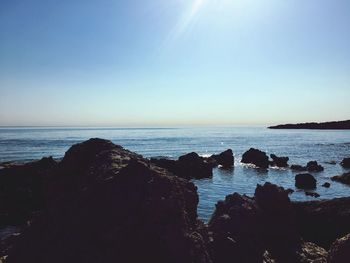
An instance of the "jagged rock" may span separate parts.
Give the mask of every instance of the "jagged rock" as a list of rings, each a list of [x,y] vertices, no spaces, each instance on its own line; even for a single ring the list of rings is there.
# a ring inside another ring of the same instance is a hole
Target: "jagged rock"
[[[185,155],[180,156],[178,160],[160,159],[151,158],[151,162],[158,166],[162,167],[166,169],[170,172],[177,176],[182,178],[189,179],[195,178],[198,179],[212,177],[213,173],[212,172],[213,164],[208,162],[202,158],[196,153],[193,152]]]
[[[291,168],[293,170],[300,172],[307,171],[307,167],[299,165],[291,165],[290,169]]]
[[[288,167],[288,165],[289,157],[279,157],[274,154],[271,154],[270,156],[272,160],[273,160],[272,165],[274,165],[278,167]]]
[[[328,249],[334,240],[350,233],[350,198],[336,198],[338,199],[303,202],[294,202],[293,206],[296,213],[299,231],[303,239],[310,241]]]
[[[323,248],[313,243],[309,242],[302,242],[302,243],[297,251],[297,258],[296,262],[305,263],[327,263],[328,252]],[[291,261],[290,263],[291,263],[295,261]],[[285,262],[287,261],[282,261]]]
[[[44,197],[46,189],[45,188],[45,183],[49,178],[50,174],[57,164],[51,157],[47,158],[43,158],[40,160],[21,165],[18,165],[6,168],[0,170],[0,194],[1,198],[0,207],[0,225],[24,224],[31,216],[33,212],[43,209],[45,204]]]
[[[263,168],[268,168],[269,164],[268,155],[267,157],[266,153],[259,150],[258,149],[250,148],[248,151],[243,154],[241,162],[243,162],[242,163],[253,164],[258,167]]]
[[[236,258],[241,260],[237,262],[261,262],[266,259],[266,251],[271,252],[273,256],[281,256],[285,251],[291,247],[296,247],[300,240],[296,228],[294,213],[288,195],[289,192],[280,187],[267,183],[263,186],[257,186],[254,198],[250,198],[236,193],[226,196],[225,200],[217,203],[215,212],[209,223],[209,229],[213,234],[213,241],[211,245],[211,249],[214,262],[230,262]]]
[[[195,262],[211,262],[206,245],[209,238],[197,218],[197,211],[198,197],[195,186],[190,182],[175,176],[171,176],[165,169],[155,166],[147,160],[108,141],[93,139],[86,142],[73,146],[65,155],[50,186],[54,193],[48,201],[48,210],[33,220],[30,226],[18,239],[8,258],[8,263],[19,262],[55,263],[68,262]]]
[[[321,186],[323,187],[328,188],[332,185],[330,183],[326,182]]]
[[[304,189],[315,189],[316,187],[316,182],[317,182],[315,178],[310,174],[297,174],[295,177],[295,185],[297,188]]]
[[[332,245],[330,249],[329,254],[328,263],[348,263],[350,258],[350,234],[336,240]]]
[[[218,165],[220,165],[224,168],[229,168],[233,166],[234,164],[234,160],[233,151],[230,149],[227,150],[217,155],[212,155],[210,158],[214,159]]]
[[[336,176],[333,176],[331,179],[331,180],[343,183],[344,184],[350,185],[350,173],[344,173],[344,174]]]
[[[345,168],[350,168],[350,157],[348,158],[344,158],[341,163],[341,165]]]
[[[318,193],[314,192],[310,192],[306,191],[305,194],[307,196],[316,197],[314,198],[319,198],[320,196]]]
[[[316,162],[318,161],[311,161],[307,163],[307,167],[306,165],[308,171],[311,172],[320,172],[324,170],[324,168],[320,165]]]

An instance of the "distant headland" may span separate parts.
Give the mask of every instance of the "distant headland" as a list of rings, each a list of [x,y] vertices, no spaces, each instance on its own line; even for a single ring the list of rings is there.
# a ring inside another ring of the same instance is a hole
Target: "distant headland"
[[[350,130],[350,120],[346,120],[344,121],[337,121],[318,123],[314,122],[310,123],[287,124],[273,126],[267,127],[270,129],[305,129],[326,130]]]

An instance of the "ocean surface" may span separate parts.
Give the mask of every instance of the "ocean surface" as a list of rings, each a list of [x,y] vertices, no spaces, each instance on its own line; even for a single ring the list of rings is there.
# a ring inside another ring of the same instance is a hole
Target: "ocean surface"
[[[236,192],[253,196],[256,185],[271,182],[281,186],[295,190],[295,192],[290,196],[292,200],[314,200],[314,198],[305,196],[303,191],[295,189],[294,184],[295,173],[287,169],[279,169],[271,168],[266,172],[241,164],[240,160],[243,153],[251,147],[265,151],[269,154],[273,153],[279,156],[286,156],[290,157],[289,163],[305,165],[309,160],[316,160],[325,167],[325,172],[314,173],[318,183],[316,191],[321,195],[320,199],[325,199],[337,197],[350,196],[350,187],[339,183],[330,181],[330,177],[346,172],[339,164],[342,159],[350,156],[350,131],[283,130],[271,130],[261,127],[220,127],[202,128],[194,128],[0,128],[0,162],[11,161],[23,162],[38,159],[44,156],[52,156],[56,158],[61,158],[71,145],[95,137],[112,140],[113,142],[147,157],[165,156],[173,158],[194,151],[202,155],[208,156],[215,153],[219,153],[229,148],[233,149],[235,157],[235,167],[231,170],[214,169],[214,177],[209,179],[193,180],[197,187],[200,199],[198,214],[203,220],[208,220],[214,210],[216,203],[227,195]],[[329,189],[320,186],[326,181],[332,183]],[[330,161],[337,161],[336,165],[329,164]]]

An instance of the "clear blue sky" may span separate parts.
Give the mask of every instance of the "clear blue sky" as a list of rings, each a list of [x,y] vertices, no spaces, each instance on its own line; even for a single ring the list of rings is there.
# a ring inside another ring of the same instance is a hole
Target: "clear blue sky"
[[[118,126],[222,124],[267,124],[306,121],[318,121],[350,119],[350,0],[141,0],[0,0],[0,125],[87,125]]]

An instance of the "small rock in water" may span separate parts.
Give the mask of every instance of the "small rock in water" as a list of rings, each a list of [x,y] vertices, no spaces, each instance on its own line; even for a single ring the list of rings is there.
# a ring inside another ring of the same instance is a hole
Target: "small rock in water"
[[[217,163],[217,164],[222,166],[224,168],[231,168],[234,164],[234,160],[233,151],[230,149],[227,150],[217,155],[213,154],[210,158],[214,159]]]
[[[271,154],[270,157],[272,158],[273,162],[272,161],[273,165],[274,165],[278,167],[288,167],[288,165],[289,157],[279,157],[274,154]]]
[[[315,189],[316,187],[316,182],[317,182],[315,178],[310,174],[305,173],[307,174],[299,174],[295,176],[295,185],[297,188],[304,189]]]
[[[311,172],[320,172],[324,170],[324,168],[320,165],[316,162],[318,161],[310,161],[309,163],[308,161],[307,167],[306,165],[308,171]]]
[[[350,157],[348,158],[344,158],[341,163],[341,165],[345,168],[350,168]]]
[[[323,184],[322,187],[329,188],[330,187],[330,183],[327,182]]]
[[[321,196],[317,193],[315,192],[314,192],[305,192],[306,197],[307,196],[311,196],[317,198]]]
[[[258,167],[261,168],[268,168],[269,164],[268,156],[267,156],[265,152],[258,150],[259,149],[250,148],[248,151],[243,154],[241,162],[244,163],[249,164],[253,164]]]
[[[332,177],[331,180],[343,183],[344,184],[350,185],[350,173],[343,173],[345,174],[334,176]]]
[[[325,164],[335,165],[338,163],[335,161],[329,161],[324,163],[327,163]]]
[[[290,169],[291,168],[293,170],[302,172],[303,171],[307,171],[307,167],[299,165],[291,165]]]

